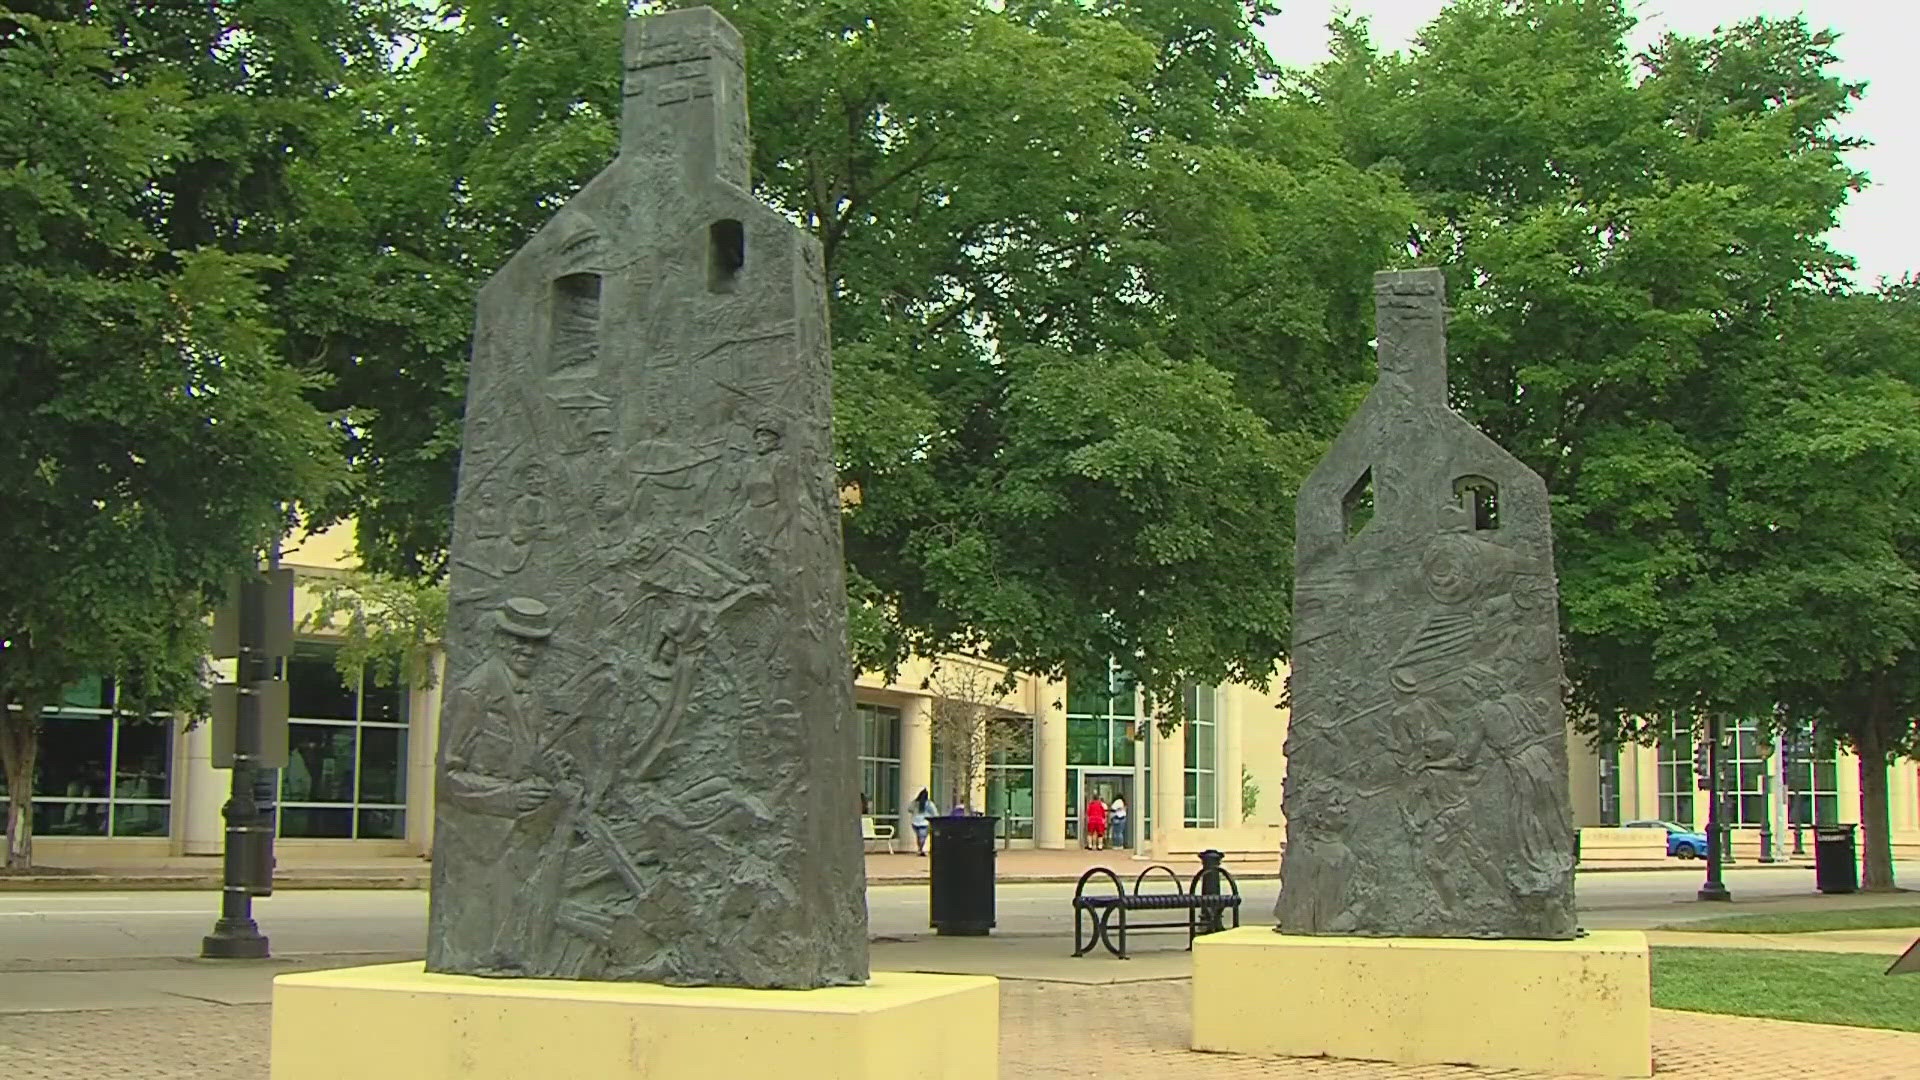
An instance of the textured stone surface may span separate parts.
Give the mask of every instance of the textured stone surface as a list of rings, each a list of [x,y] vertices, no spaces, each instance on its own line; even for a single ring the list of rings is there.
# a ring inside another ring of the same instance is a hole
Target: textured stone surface
[[[862,853],[853,821],[858,792],[838,505],[830,453],[829,359],[821,256],[815,241],[748,195],[744,62],[737,32],[707,8],[640,19],[629,26],[621,154],[495,275],[480,295],[455,522],[428,963],[434,972],[767,987],[807,987],[861,982],[867,973]]]
[[[1276,918],[1286,933],[1447,937],[1569,938],[1574,934],[1573,851],[1549,507],[1542,479],[1447,407],[1444,283],[1439,270],[1377,274],[1379,381],[1298,494],[1291,718],[1283,799],[1288,832]]]

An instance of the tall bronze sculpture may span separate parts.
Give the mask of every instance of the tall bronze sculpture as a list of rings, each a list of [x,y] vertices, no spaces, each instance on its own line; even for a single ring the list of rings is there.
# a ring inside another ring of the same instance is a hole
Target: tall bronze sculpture
[[[853,816],[858,790],[839,515],[830,444],[830,367],[821,251],[813,239],[749,195],[744,60],[737,32],[708,8],[636,19],[628,30],[621,154],[491,278],[479,300],[454,529],[428,971],[442,973],[777,988],[857,984],[868,977],[862,852]]]
[[[1573,852],[1555,579],[1547,492],[1541,478],[1448,407],[1443,275],[1435,269],[1377,274],[1379,381],[1299,493],[1291,720],[1283,801],[1288,830],[1277,919],[1286,934],[1563,939],[1574,937]]]

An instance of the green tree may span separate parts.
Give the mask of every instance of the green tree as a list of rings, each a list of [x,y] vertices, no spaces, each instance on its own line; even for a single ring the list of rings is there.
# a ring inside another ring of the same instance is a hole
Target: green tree
[[[1668,35],[1640,56],[1629,55],[1627,6],[1608,0],[1460,0],[1426,29],[1409,55],[1380,55],[1358,21],[1335,24],[1335,59],[1301,81],[1337,120],[1347,152],[1360,164],[1399,170],[1424,210],[1412,258],[1446,264],[1457,307],[1451,324],[1456,405],[1545,476],[1552,490],[1569,662],[1579,719],[1596,737],[1653,739],[1672,715],[1738,714],[1770,725],[1780,705],[1861,753],[1869,883],[1891,884],[1884,797],[1887,757],[1911,746],[1912,697],[1899,673],[1912,661],[1911,465],[1911,373],[1900,374],[1902,293],[1871,300],[1840,296],[1846,259],[1825,243],[1838,210],[1865,179],[1848,167],[1837,125],[1864,89],[1834,75],[1836,38],[1799,20],[1752,20],[1702,38]]]
[[[1366,277],[1404,233],[1414,210],[1389,176],[1346,163],[1335,132],[1304,99],[1254,96],[1271,63],[1252,30],[1271,5],[1224,0],[1143,3],[748,0],[718,5],[748,42],[757,192],[818,233],[828,254],[836,369],[836,437],[842,481],[857,493],[845,517],[857,652],[881,668],[906,653],[976,652],[1026,670],[1128,655],[1151,687],[1265,677],[1287,643],[1288,495],[1364,379]],[[364,280],[425,282],[405,293],[424,318],[342,317],[326,357],[355,433],[364,555],[373,570],[434,576],[443,569],[463,367],[459,354],[473,288],[616,152],[621,4],[612,0],[482,0],[424,34],[418,61],[361,100],[361,118],[308,196],[367,208]]]
[[[193,707],[203,693],[204,619],[230,572],[246,567],[288,523],[287,506],[318,495],[339,477],[328,419],[305,400],[315,383],[283,362],[269,289],[284,265],[262,238],[283,195],[280,169],[294,153],[291,100],[278,113],[257,99],[282,93],[295,100],[314,87],[302,63],[326,64],[324,18],[335,5],[204,5],[192,10],[129,4],[70,5],[16,1],[0,15],[0,241],[0,467],[0,555],[10,566],[0,593],[0,745],[9,797],[7,866],[31,862],[31,805],[41,710],[84,676],[120,677],[123,702],[140,710]]]
[[[1678,668],[1696,664],[1704,677],[1747,680],[1729,685],[1728,697],[1771,703],[1858,755],[1866,889],[1894,888],[1888,800],[1888,767],[1898,758],[1920,756],[1920,361],[1920,295],[1906,282],[1876,294],[1817,296],[1795,304],[1779,347],[1740,384],[1740,424],[1717,454],[1703,566],[1672,598],[1666,644]]]

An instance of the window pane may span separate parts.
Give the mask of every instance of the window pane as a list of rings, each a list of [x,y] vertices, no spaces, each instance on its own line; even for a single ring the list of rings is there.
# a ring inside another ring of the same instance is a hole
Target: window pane
[[[108,803],[102,802],[62,803],[34,802],[32,809],[34,834],[44,836],[107,836],[108,818]]]
[[[296,838],[351,838],[355,811],[345,808],[306,808],[284,807],[281,812],[281,836]]]
[[[356,695],[353,690],[345,685],[333,663],[334,649],[301,644],[295,647],[295,653],[287,659],[287,674],[290,716],[297,718],[355,720]]]
[[[113,806],[112,834],[117,837],[163,837],[169,835],[169,825],[170,807],[164,804],[137,804],[117,803]]]
[[[359,811],[359,839],[405,839],[405,812],[397,809],[373,809]]]
[[[1136,692],[1137,682],[1125,672],[1117,672],[1113,678],[1113,687],[1110,707],[1112,715],[1130,717],[1136,716]]]
[[[108,772],[112,738],[113,721],[106,716],[43,717],[36,761],[35,794],[39,796],[91,798],[105,799],[108,795]]]
[[[1831,759],[1823,761],[1817,761],[1812,764],[1813,786],[1816,791],[1837,791],[1837,762]]]
[[[173,725],[171,721],[120,719],[115,773],[114,798],[119,799],[167,799],[171,793],[169,784]]]
[[[1108,707],[1108,685],[1107,674],[1104,669],[1076,670],[1067,672],[1067,710],[1069,714],[1082,715],[1105,715]]]
[[[1124,720],[1111,721],[1110,742],[1113,756],[1111,764],[1121,767],[1132,767],[1136,745],[1128,736],[1128,722]]]
[[[1106,743],[1107,721],[1103,719],[1068,719],[1068,761],[1070,765],[1108,765]]]
[[[1838,797],[1831,795],[1823,795],[1815,797],[1815,824],[1824,825],[1836,824],[1839,820],[1838,813]]]
[[[364,678],[362,686],[362,719],[369,722],[402,723],[407,719],[405,704],[406,693],[403,679],[395,677],[387,686],[377,685],[370,672]]]
[[[354,727],[300,724],[289,724],[289,760],[283,775],[282,802],[352,802],[354,793]]]
[[[60,703],[67,707],[85,709],[112,709],[112,681],[99,676],[90,676],[64,690]]]
[[[362,729],[360,803],[405,803],[406,741],[407,732],[403,729],[367,727]]]

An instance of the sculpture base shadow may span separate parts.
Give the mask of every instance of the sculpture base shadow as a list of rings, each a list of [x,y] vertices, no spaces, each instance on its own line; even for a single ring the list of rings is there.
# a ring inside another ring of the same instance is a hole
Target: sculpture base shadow
[[[1193,946],[1192,1049],[1259,1056],[1328,1057],[1412,1065],[1454,1065],[1617,1077],[1649,1077],[1652,1071],[1650,982],[1646,940],[1639,932],[1603,931],[1572,941],[1291,936],[1263,927],[1247,927],[1201,938]]]
[[[529,1077],[591,1077],[600,1080],[711,1080],[716,1074],[821,1080],[995,1080],[998,1054],[998,983],[990,977],[875,972],[867,985],[806,990],[764,990],[529,979],[495,979],[427,973],[420,962],[287,975],[274,982],[271,1053],[271,1080],[524,1080]]]

